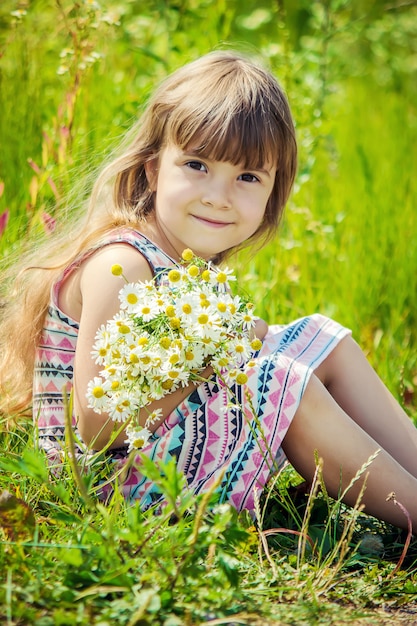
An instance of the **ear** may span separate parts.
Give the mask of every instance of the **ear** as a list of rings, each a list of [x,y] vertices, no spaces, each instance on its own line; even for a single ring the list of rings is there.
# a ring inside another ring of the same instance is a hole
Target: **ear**
[[[153,157],[152,159],[144,163],[146,177],[148,182],[149,187],[152,192],[155,192],[157,187],[158,173],[158,157]]]

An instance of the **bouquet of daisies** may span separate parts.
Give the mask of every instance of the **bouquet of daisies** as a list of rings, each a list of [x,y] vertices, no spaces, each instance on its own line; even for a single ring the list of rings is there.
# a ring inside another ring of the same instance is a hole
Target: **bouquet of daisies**
[[[182,253],[183,262],[152,281],[126,284],[119,293],[120,311],[97,332],[92,353],[95,362],[101,366],[100,376],[89,382],[87,394],[88,405],[98,413],[105,412],[115,421],[129,421],[126,431],[129,449],[141,448],[151,436],[150,425],[161,418],[161,410],[151,411],[145,408],[180,387],[203,380],[201,375],[208,363],[227,384],[246,384],[247,378],[242,367],[261,346],[261,340],[251,337],[251,330],[255,323],[252,304],[231,293],[229,283],[236,279],[229,269],[220,270],[196,256],[188,249]],[[145,427],[140,427],[138,418],[141,409],[148,410]],[[123,275],[123,269],[118,265],[111,267],[114,275]]]

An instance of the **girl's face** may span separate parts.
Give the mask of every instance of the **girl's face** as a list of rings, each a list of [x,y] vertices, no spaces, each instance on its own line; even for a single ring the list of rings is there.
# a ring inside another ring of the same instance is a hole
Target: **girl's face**
[[[195,154],[190,150],[184,151],[174,145],[169,145],[162,149],[158,160],[150,161],[145,168],[151,189],[155,192],[155,209],[154,213],[156,234],[162,247],[169,242],[179,257],[184,248],[191,248],[195,254],[206,259],[240,244],[254,234],[262,222],[268,200],[272,191],[275,179],[276,167],[266,163],[262,169],[247,170],[238,165],[227,162],[210,160]],[[172,255],[173,250],[165,250]]]

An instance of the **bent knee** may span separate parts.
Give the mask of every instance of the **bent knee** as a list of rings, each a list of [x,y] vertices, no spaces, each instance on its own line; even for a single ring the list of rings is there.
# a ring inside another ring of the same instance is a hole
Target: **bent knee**
[[[345,335],[338,343],[332,351],[315,370],[314,373],[324,386],[329,389],[335,381],[339,379],[346,370],[346,368],[351,367],[355,360],[359,355],[364,356],[362,351],[357,343],[351,335]]]

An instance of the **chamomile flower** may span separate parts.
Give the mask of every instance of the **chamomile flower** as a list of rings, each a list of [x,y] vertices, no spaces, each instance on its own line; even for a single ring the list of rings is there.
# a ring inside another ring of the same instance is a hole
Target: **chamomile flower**
[[[139,450],[145,446],[148,442],[152,434],[150,430],[146,427],[136,426],[129,424],[126,428],[125,432],[127,437],[125,441],[128,445],[128,453],[129,453],[135,450]]]
[[[236,360],[240,365],[249,358],[251,354],[251,349],[249,341],[244,338],[231,338],[228,344],[228,350],[229,354],[236,355]]]
[[[120,341],[127,343],[132,343],[133,339],[133,322],[131,318],[126,314],[124,312],[120,312],[113,317],[108,326],[112,340],[117,342]]]
[[[190,375],[189,371],[184,370],[180,364],[177,366],[169,364],[164,364],[161,369],[162,374],[165,382],[172,382],[173,386],[169,389],[174,390],[180,386],[184,387],[188,384]]]
[[[233,297],[228,298],[228,307],[229,311],[231,314],[233,316],[241,310],[242,306],[242,302],[238,295]]]
[[[192,250],[188,248],[184,250],[183,249],[182,256],[181,254],[183,260],[187,262],[189,262],[194,259],[194,254]]]
[[[110,404],[108,412],[111,418],[115,421],[121,422],[125,421],[134,414],[135,414],[139,407],[140,398],[124,389],[123,391],[110,395]]]
[[[199,297],[192,293],[187,293],[184,295],[179,297],[176,302],[175,308],[177,317],[189,323],[193,323],[196,319],[196,314],[200,306],[200,301]]]
[[[94,377],[94,379],[89,382],[87,386],[87,393],[88,407],[94,409],[95,412],[100,414],[106,409],[108,398],[106,394],[110,386],[100,377]]]
[[[259,338],[255,337],[251,342],[250,345],[251,349],[255,352],[259,351],[262,347],[263,343],[262,342]]]
[[[221,270],[217,270],[212,272],[211,281],[212,283],[217,285],[220,291],[225,291],[230,288],[229,283],[236,280],[232,270],[228,268],[222,268]]]
[[[208,311],[203,309],[197,316],[194,324],[193,325],[193,330],[196,336],[201,336],[199,337],[210,339],[215,341],[220,339],[222,331],[220,319],[219,315],[216,313],[211,313]]]
[[[154,411],[150,412],[146,420],[146,427],[151,426],[160,421],[161,421],[162,417],[163,417],[163,413],[162,409],[158,408],[160,409],[155,409]]]
[[[150,302],[142,303],[137,307],[136,311],[138,316],[142,318],[144,322],[148,322],[156,317],[159,313],[158,308],[153,306],[153,302],[151,300]]]
[[[128,283],[120,290],[119,295],[120,306],[122,310],[125,310],[129,312],[135,313],[139,304],[141,300],[141,290],[138,284],[132,283]]]
[[[230,363],[230,358],[229,354],[225,351],[221,352],[219,352],[216,356],[212,358],[211,363],[214,369],[219,371],[222,372],[227,368]]]
[[[192,369],[190,370],[201,369],[204,365],[204,353],[201,347],[198,343],[191,343],[183,352],[183,358],[188,368]]]
[[[96,334],[95,338],[95,342],[91,355],[95,363],[100,365],[104,364],[107,356],[110,349],[110,333],[106,329],[106,328],[103,324]]]
[[[245,308],[247,309],[241,313],[241,316],[243,328],[248,330],[255,326],[256,321],[256,317],[254,316],[253,312],[254,311],[249,308]]]
[[[183,275],[180,269],[173,269],[168,272],[167,277],[170,283],[177,283],[182,280],[182,275]]]

